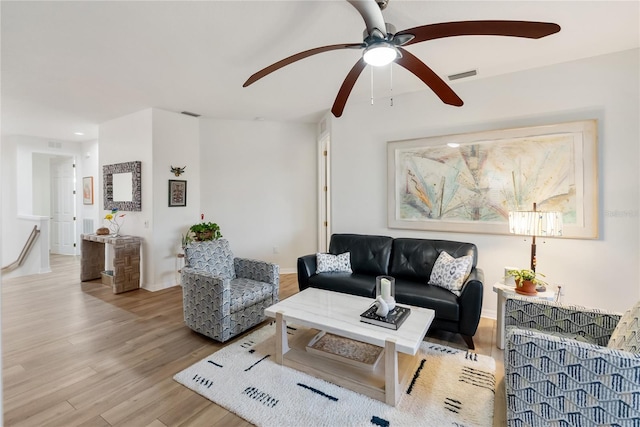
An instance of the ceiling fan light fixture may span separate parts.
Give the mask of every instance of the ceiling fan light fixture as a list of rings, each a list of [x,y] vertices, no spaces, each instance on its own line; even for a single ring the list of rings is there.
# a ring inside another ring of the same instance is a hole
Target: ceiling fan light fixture
[[[399,55],[398,50],[392,44],[385,42],[381,42],[368,46],[364,51],[363,58],[366,63],[373,66],[384,66],[394,61]]]

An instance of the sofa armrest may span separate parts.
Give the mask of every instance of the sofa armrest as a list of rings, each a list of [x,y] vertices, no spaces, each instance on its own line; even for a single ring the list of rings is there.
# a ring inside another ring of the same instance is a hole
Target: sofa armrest
[[[482,309],[483,297],[483,288],[484,274],[482,269],[476,267],[472,269],[465,283],[462,288],[461,293],[459,297],[460,313],[459,329],[461,334],[472,337],[476,332],[479,322]]]
[[[541,332],[514,328],[510,328],[507,334],[504,356],[505,386],[507,405],[507,424],[512,425],[632,425],[640,418],[640,408],[638,404],[640,397],[640,355],[550,335]]]
[[[316,254],[310,254],[298,258],[297,263],[297,275],[298,279],[299,289],[301,291],[309,287],[309,278],[315,274],[317,267]]]
[[[230,311],[230,279],[224,279],[219,276],[215,276],[205,271],[187,267],[181,269],[181,274],[183,293],[183,302],[185,319],[192,311],[197,312],[196,306],[205,307],[207,311],[220,311],[224,315],[228,315]]]
[[[518,296],[507,297],[505,311],[505,327],[512,326],[551,332],[558,332],[566,334],[581,335],[589,341],[602,346],[606,346],[621,316],[620,314],[595,309],[572,305],[565,305],[557,302],[541,300],[534,300]]]

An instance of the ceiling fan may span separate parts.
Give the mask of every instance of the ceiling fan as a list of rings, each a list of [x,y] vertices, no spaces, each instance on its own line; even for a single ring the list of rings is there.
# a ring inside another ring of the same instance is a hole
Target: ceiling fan
[[[242,86],[247,87],[258,80],[287,65],[316,54],[333,50],[346,49],[364,49],[363,55],[349,72],[341,86],[331,110],[335,117],[341,117],[350,93],[359,76],[367,64],[374,66],[382,66],[394,62],[414,74],[428,86],[444,103],[455,106],[462,106],[463,102],[455,92],[429,67],[403,47],[422,42],[447,37],[467,35],[488,35],[518,37],[537,39],[559,32],[561,27],[555,23],[502,20],[488,20],[449,22],[424,25],[396,32],[395,27],[385,22],[382,13],[389,0],[347,0],[361,15],[366,25],[362,43],[351,43],[322,46],[295,54],[277,62],[253,74]]]

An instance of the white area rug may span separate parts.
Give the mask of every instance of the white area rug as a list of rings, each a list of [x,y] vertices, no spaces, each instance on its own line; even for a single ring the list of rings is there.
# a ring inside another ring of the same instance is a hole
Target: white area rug
[[[236,341],[174,376],[175,380],[257,426],[446,426],[492,426],[495,389],[495,361],[490,357],[427,342],[423,342],[416,358],[413,380],[397,406],[392,407],[384,403],[294,370],[277,364],[274,355],[274,338],[275,324],[270,324]],[[292,335],[299,331],[294,327],[288,329]]]

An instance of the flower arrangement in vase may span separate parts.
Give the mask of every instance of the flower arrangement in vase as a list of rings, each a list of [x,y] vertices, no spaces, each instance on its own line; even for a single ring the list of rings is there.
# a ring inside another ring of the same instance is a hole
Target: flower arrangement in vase
[[[537,294],[536,286],[540,285],[547,285],[546,281],[540,280],[538,276],[545,277],[544,274],[536,272],[530,269],[514,269],[507,271],[507,277],[514,277],[516,284],[516,293],[532,296]]]
[[[108,226],[111,232],[111,235],[115,237],[119,236],[120,228],[124,221],[124,217],[126,214],[118,214],[119,210],[118,208],[113,208],[110,213],[107,213],[104,218],[106,220],[110,223]],[[122,218],[122,222],[118,222],[118,218]]]

